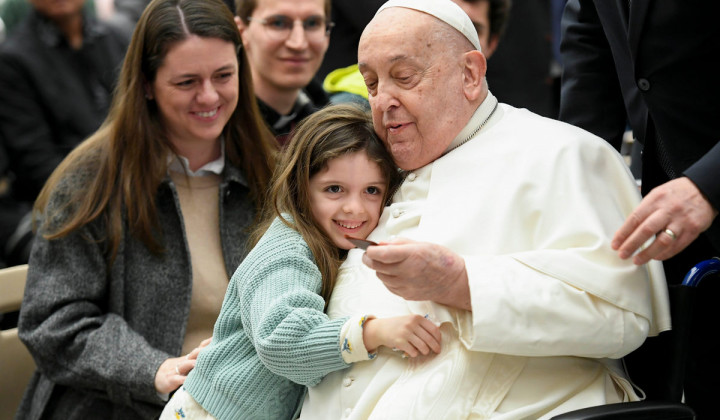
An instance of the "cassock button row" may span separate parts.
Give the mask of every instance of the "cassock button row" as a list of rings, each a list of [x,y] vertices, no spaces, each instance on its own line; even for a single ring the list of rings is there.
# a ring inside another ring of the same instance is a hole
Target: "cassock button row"
[[[414,173],[412,172],[407,175],[406,179],[411,182],[415,180],[417,177],[418,176]]]
[[[353,382],[353,378],[349,377],[345,377],[343,380],[343,386],[347,387],[351,386]]]

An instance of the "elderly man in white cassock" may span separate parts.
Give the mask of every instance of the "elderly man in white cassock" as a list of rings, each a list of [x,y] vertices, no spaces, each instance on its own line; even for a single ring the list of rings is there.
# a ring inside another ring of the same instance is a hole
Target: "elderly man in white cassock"
[[[342,267],[327,311],[332,318],[362,312],[382,317],[416,313],[426,316],[442,327],[442,352],[411,359],[398,352],[380,350],[376,358],[329,375],[317,386],[310,388],[300,418],[304,419],[542,419],[579,408],[640,399],[627,379],[619,359],[641,345],[647,337],[669,328],[669,312],[664,275],[657,261],[641,267],[618,257],[609,244],[614,233],[639,201],[639,193],[623,160],[605,141],[581,129],[500,103],[490,92],[485,78],[486,64],[474,27],[463,11],[450,0],[391,0],[383,5],[363,32],[358,51],[359,67],[367,85],[375,128],[406,177],[370,238],[381,245],[351,251]]]

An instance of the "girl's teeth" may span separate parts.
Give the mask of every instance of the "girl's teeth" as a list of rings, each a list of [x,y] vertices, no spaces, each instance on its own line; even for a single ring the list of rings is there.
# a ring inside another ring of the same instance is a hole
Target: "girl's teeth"
[[[345,228],[353,229],[359,227],[360,225],[351,226],[340,223],[337,223],[341,226]]]

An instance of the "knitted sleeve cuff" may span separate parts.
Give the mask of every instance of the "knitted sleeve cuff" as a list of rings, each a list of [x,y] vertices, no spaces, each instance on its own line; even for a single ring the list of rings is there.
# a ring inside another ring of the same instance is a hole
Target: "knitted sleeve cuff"
[[[372,353],[368,353],[363,340],[363,330],[365,322],[375,318],[373,315],[364,315],[360,316],[353,316],[346,321],[342,328],[340,336],[340,343],[342,358],[347,363],[352,363],[362,361],[371,360],[378,356],[376,352]]]

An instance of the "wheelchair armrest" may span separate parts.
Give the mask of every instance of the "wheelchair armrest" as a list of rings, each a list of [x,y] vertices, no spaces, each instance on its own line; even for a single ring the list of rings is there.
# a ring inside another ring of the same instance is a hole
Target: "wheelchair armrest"
[[[691,420],[695,419],[695,412],[688,406],[680,403],[657,401],[641,401],[637,402],[619,403],[586,408],[555,416],[550,420],[618,420],[622,419],[645,420]]]

